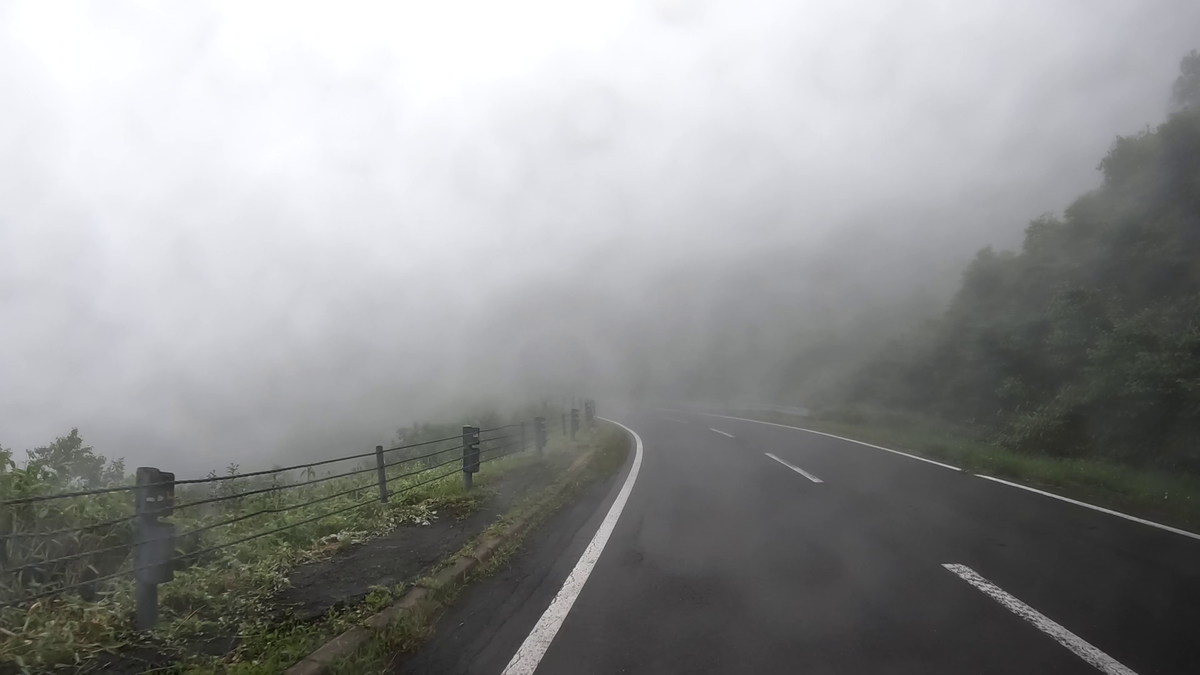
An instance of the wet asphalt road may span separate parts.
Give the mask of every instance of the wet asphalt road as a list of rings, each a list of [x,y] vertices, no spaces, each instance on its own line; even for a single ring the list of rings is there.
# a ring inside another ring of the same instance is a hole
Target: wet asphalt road
[[[1200,541],[886,451],[797,430],[693,414],[645,412],[620,417],[644,441],[643,465],[607,545],[535,671],[538,675],[622,673],[1126,673],[1200,673]],[[430,639],[417,653],[397,661],[396,672],[501,674],[575,565],[626,478],[625,472],[590,491],[534,533],[505,570],[467,589],[438,622]],[[946,568],[962,564],[1070,634],[1057,640],[1043,620],[1024,618]],[[1089,648],[1100,654],[1089,661],[1075,652]]]

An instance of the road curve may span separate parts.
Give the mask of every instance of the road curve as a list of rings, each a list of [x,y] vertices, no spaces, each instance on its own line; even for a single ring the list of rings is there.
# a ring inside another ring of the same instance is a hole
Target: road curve
[[[591,490],[534,534],[507,569],[469,589],[441,619],[426,646],[395,664],[397,672],[501,674],[536,630],[627,485],[627,502],[547,647],[522,665],[521,673],[597,675],[611,673],[1060,673],[1138,675],[1200,672],[1200,541],[936,465],[839,439],[777,426],[691,414],[646,411],[621,418],[643,440],[644,454],[634,484],[625,473]]]

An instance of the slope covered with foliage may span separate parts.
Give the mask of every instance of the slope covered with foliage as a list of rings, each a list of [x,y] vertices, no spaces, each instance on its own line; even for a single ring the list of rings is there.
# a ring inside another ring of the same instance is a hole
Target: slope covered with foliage
[[[1173,113],[1159,126],[1129,137],[1119,137],[1099,166],[1104,181],[1099,188],[1078,198],[1060,217],[1045,216],[1030,223],[1020,251],[998,253],[989,248],[980,251],[964,273],[962,285],[947,311],[915,334],[896,341],[855,376],[848,393],[851,400],[935,415],[955,422],[991,427],[1005,446],[1022,452],[1064,457],[1102,457],[1130,464],[1200,472],[1200,54],[1186,56],[1173,91]]]

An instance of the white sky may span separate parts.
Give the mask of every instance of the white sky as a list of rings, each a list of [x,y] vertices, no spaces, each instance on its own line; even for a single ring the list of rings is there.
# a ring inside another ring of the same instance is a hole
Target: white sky
[[[1199,45],[1200,3],[1119,1],[823,2],[663,0],[656,2],[0,2],[0,444],[23,450],[78,426],[101,452],[147,462],[171,445],[199,471],[252,451],[270,457],[298,439],[372,444],[401,422],[439,410],[461,395],[467,364],[485,369],[479,389],[513,390],[512,364],[539,350],[547,324],[596,350],[613,385],[627,344],[599,339],[592,324],[533,302],[518,321],[500,313],[541,292],[597,287],[612,323],[630,322],[623,310],[659,306],[653,281],[668,271],[722,269],[788,250],[797,269],[831,269],[804,293],[826,305],[852,304],[845,287],[879,299],[910,285],[945,283],[982,244],[1014,245],[1026,221],[1096,184],[1095,166],[1114,137],[1159,121],[1180,56]],[[499,329],[513,352],[494,353]]]

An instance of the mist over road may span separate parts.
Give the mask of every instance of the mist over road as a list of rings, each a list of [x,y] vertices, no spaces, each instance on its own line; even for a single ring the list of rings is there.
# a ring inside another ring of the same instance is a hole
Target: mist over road
[[[644,442],[641,467],[610,538],[541,659],[506,671],[513,673],[961,673],[1192,673],[1199,656],[1193,629],[1200,621],[1200,540],[862,444],[784,427],[697,414],[645,410],[621,418]],[[425,672],[498,674],[545,624],[545,611],[588,545],[625,480],[618,476],[606,499],[595,495],[544,526],[506,570],[468,590],[435,628],[432,640],[404,665]]]
[[[639,440],[626,477],[589,488],[565,478],[560,511],[497,576],[467,590],[427,649],[395,657],[418,671],[502,674],[646,672],[1009,672],[1200,673],[1200,537],[928,459],[1071,491],[1200,527],[1200,0],[862,0],[796,3],[785,0],[343,0],[195,0],[173,3],[0,0],[0,578],[0,662],[104,670],[98,659],[140,652],[148,639],[185,674],[262,670],[384,600],[379,592],[310,621],[277,616],[267,600],[301,560],[395,525],[411,504],[390,501],[384,454],[494,431],[541,414],[553,425],[584,396],[630,405],[619,418]],[[698,413],[730,409],[795,416],[801,402],[819,429],[918,450],[930,458],[781,426]],[[143,554],[171,549],[196,563],[153,604]],[[140,491],[177,486],[183,512],[171,545]],[[373,470],[386,505],[351,504]],[[427,481],[401,475],[451,504],[450,473]],[[152,605],[165,610],[156,631],[140,631]],[[232,637],[225,652],[206,646],[213,629]],[[667,400],[694,412],[658,410]]]
[[[233,462],[266,466],[318,457],[336,447],[370,448],[402,425],[529,397],[584,391],[603,396],[751,397],[771,400],[836,381],[855,361],[946,306],[975,250],[1018,246],[1027,223],[1099,184],[1096,162],[1114,141],[1162,118],[1181,56],[1195,47],[1200,4],[1189,0],[1009,0],[816,3],[715,0],[344,2],[47,3],[37,0],[0,0],[0,445],[22,454],[76,428],[104,455],[201,474]]]

